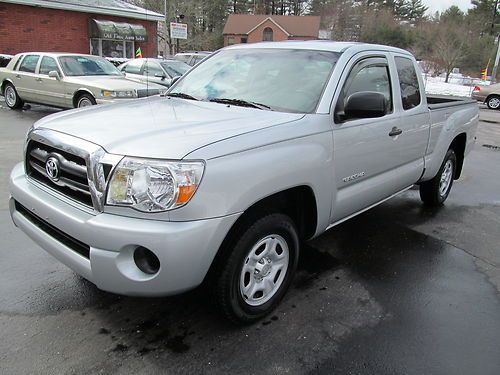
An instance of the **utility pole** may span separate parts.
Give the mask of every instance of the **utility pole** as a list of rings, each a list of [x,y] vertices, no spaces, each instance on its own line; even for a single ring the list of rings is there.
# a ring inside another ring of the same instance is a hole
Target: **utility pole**
[[[164,0],[164,5],[165,25],[165,41],[164,58],[168,57],[167,56],[167,50],[169,55],[170,53],[170,45],[169,41],[170,37],[170,31],[168,19],[168,5],[167,0]]]
[[[500,58],[500,34],[498,34],[496,39],[497,43],[497,52],[495,62],[492,73],[491,83],[495,83],[496,82],[496,78],[497,70]]]

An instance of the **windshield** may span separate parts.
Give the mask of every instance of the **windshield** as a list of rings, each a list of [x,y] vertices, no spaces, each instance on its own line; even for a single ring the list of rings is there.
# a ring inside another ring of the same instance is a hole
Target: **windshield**
[[[82,56],[61,56],[59,59],[60,64],[66,76],[94,76],[117,75],[121,75],[120,71],[115,66],[105,59],[100,57]]]
[[[191,67],[185,63],[180,61],[171,61],[167,62],[161,62],[160,64],[170,77],[174,77],[181,76],[188,71]]]
[[[183,78],[170,92],[186,94],[200,100],[233,99],[262,104],[273,110],[288,112],[310,113],[315,110],[324,88],[339,57],[339,53],[324,51],[288,49],[245,49],[224,50],[207,59]]]

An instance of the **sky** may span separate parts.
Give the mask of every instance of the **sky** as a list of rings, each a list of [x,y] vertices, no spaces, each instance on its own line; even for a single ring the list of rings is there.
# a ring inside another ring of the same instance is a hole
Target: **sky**
[[[429,8],[428,11],[429,14],[433,14],[437,11],[443,11],[453,5],[457,6],[464,11],[472,7],[470,0],[423,0],[423,3]]]

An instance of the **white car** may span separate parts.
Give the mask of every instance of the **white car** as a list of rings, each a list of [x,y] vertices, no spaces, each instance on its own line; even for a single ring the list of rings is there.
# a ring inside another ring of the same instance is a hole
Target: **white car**
[[[4,95],[7,106],[13,109],[21,108],[25,102],[36,103],[63,108],[78,108],[128,99],[138,98],[160,94],[166,91],[164,87],[154,84],[147,85],[127,79],[113,64],[101,57],[88,55],[57,53],[32,53],[17,54],[5,68],[0,68],[0,93]]]

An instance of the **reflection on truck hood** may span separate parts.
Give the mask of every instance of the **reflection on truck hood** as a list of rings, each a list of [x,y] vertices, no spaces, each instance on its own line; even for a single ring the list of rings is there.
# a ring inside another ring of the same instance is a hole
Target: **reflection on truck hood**
[[[128,79],[121,75],[116,76],[66,76],[65,79],[66,82],[87,87],[87,86],[94,87],[99,89],[116,91],[129,90],[140,89],[144,89],[148,87],[145,83],[139,83],[135,81]],[[163,87],[154,83],[149,83],[149,87],[157,89]]]
[[[121,103],[61,112],[47,117],[37,122],[35,126],[54,130],[76,136],[102,146],[107,152],[115,154],[154,158],[179,159],[196,149],[225,139],[302,118],[303,114],[284,113],[232,106],[215,103],[193,101],[175,98],[154,97]]]

